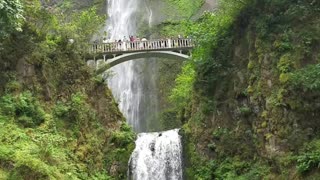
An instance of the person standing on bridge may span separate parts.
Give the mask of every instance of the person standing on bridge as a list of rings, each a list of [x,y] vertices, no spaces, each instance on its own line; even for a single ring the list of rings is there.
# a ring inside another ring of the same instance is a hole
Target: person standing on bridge
[[[144,37],[141,39],[142,43],[142,47],[144,50],[147,46],[147,42],[144,41],[147,41],[147,38]]]
[[[107,48],[107,45],[105,45],[108,41],[106,37],[104,37],[102,41],[103,45],[102,44],[103,50],[103,52],[107,51],[108,48],[109,50],[109,45]]]
[[[130,38],[130,47],[131,49],[134,48],[134,43],[133,45],[134,40],[134,37],[133,36],[129,36]]]
[[[178,47],[180,47],[181,43],[182,36],[179,34],[178,37]]]
[[[165,48],[166,44],[166,38],[162,38],[160,43],[160,47]]]
[[[140,39],[137,35],[135,40],[136,42],[136,46],[137,50],[139,48],[141,48],[140,41]]]
[[[141,40],[143,45],[143,49],[146,49],[147,45],[147,42],[144,41],[148,41],[147,40],[144,36]]]
[[[130,38],[130,42],[133,42],[134,40],[134,38],[131,34]]]
[[[94,52],[97,52],[98,50],[98,39],[94,40],[93,44],[93,48]]]
[[[121,49],[122,42],[120,38],[118,41],[118,45],[117,50],[120,51]]]
[[[126,52],[128,44],[129,40],[126,36],[124,36],[123,41],[123,50],[125,50]]]

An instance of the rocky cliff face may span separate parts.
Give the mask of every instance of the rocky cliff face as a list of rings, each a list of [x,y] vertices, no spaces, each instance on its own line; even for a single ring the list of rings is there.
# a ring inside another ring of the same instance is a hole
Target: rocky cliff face
[[[291,179],[318,178],[317,159],[320,128],[319,124],[320,92],[318,86],[319,78],[314,75],[318,72],[319,57],[318,18],[320,5],[316,3],[297,2],[284,5],[280,3],[275,7],[273,3],[256,3],[242,11],[228,31],[219,37],[219,46],[213,46],[209,60],[196,67],[197,74],[192,101],[184,114],[187,123],[184,125],[187,174],[190,179],[194,177],[231,179],[241,177],[246,179],[259,178],[275,179],[287,178]],[[308,11],[305,15],[303,8]],[[272,14],[272,18],[267,17]],[[279,12],[287,12],[283,14]]]
[[[86,9],[90,7],[96,6],[100,14],[106,14],[107,4],[106,6],[107,1],[105,0],[67,0],[69,1],[61,0],[41,0],[41,4],[46,8],[52,9],[59,8],[63,8],[67,11],[80,10]]]
[[[192,19],[196,19],[200,17],[204,11],[213,11],[217,8],[218,4],[217,0],[207,0],[201,1],[203,0],[191,1],[184,1],[184,5],[182,6],[181,5],[174,4],[172,1],[165,1],[167,0],[162,1],[148,0],[150,1],[146,1],[146,4],[150,9],[153,13],[152,20],[152,25],[157,25],[163,22],[168,21],[177,21],[192,17]],[[184,7],[182,7],[185,6],[189,6],[190,5],[194,7],[189,9]],[[183,8],[181,12],[180,13],[179,8]]]

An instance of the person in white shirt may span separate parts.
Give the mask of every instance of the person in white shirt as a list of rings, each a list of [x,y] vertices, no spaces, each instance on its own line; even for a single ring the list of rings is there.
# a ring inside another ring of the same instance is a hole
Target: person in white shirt
[[[147,43],[148,42],[143,42],[146,41],[148,40],[144,37],[140,40],[143,41],[141,44],[142,44],[141,48],[145,49],[147,47]]]

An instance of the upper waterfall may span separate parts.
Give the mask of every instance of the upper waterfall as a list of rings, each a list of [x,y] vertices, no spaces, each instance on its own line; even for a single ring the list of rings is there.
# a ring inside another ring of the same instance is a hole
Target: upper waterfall
[[[119,103],[119,108],[126,118],[128,123],[131,125],[136,132],[146,131],[147,113],[156,111],[156,106],[149,104],[150,100],[155,99],[153,94],[150,93],[152,89],[155,89],[154,72],[151,71],[145,72],[144,68],[138,62],[128,61],[111,69],[113,76],[108,79],[108,84],[112,91],[116,99]],[[143,0],[108,0],[108,14],[107,25],[105,28],[108,34],[108,38],[114,41],[126,38],[132,35],[136,36],[137,34],[138,23],[141,22],[141,18],[147,18],[141,15],[141,12],[146,11],[148,15],[147,20],[149,24],[151,20],[152,12],[148,9]]]

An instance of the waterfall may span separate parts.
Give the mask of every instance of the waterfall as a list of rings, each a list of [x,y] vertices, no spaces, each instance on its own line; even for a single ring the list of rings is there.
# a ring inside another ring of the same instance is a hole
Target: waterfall
[[[135,79],[136,73],[134,70],[132,61],[128,61],[112,68],[111,70],[114,75],[108,79],[108,84],[112,91],[116,99],[119,103],[119,107],[121,111],[127,119],[128,122],[134,129],[139,130],[139,121],[133,121],[139,119],[138,113],[138,109],[140,102],[141,92],[138,79]],[[139,0],[108,0],[108,9],[107,30],[109,38],[113,41],[123,39],[125,35],[127,39],[129,35],[136,34],[136,19],[135,19],[137,11],[139,7]]]
[[[119,108],[126,118],[128,123],[131,125],[136,132],[145,132],[150,124],[148,120],[156,118],[152,117],[158,112],[155,77],[156,76],[155,67],[150,60],[136,60],[134,61],[130,61],[117,65],[110,70],[113,75],[108,80],[108,84],[115,98],[119,104]],[[130,35],[137,36],[138,23],[140,25],[144,17],[148,27],[151,22],[152,16],[152,11],[148,8],[143,0],[108,0],[107,5],[108,17],[105,30],[108,34],[108,37],[113,41],[121,39],[121,40],[126,36],[127,40]]]
[[[153,133],[142,133],[138,134],[138,138],[136,141],[136,147],[134,151],[131,156],[129,164],[129,179],[134,180],[182,180],[182,165],[181,161],[182,157],[180,136],[178,133],[178,129],[168,131]]]
[[[156,92],[156,74],[157,68],[155,60],[149,59],[143,60],[129,61],[116,66],[111,69],[113,76],[108,78],[108,84],[115,98],[119,104],[119,108],[126,118],[128,123],[132,126],[135,132],[143,132],[150,131],[150,124],[154,126],[153,131],[160,127],[156,117],[158,109],[157,103],[158,99]],[[136,148],[132,154],[129,164],[129,178],[135,180],[182,180],[181,149],[180,137],[177,130],[155,133],[140,133],[136,142]],[[146,25],[148,26],[152,24],[153,11],[145,4],[146,0],[108,0],[108,14],[107,25],[104,30],[108,32],[108,38],[114,41],[133,35],[137,35],[138,27],[141,22],[141,18],[145,18]]]

